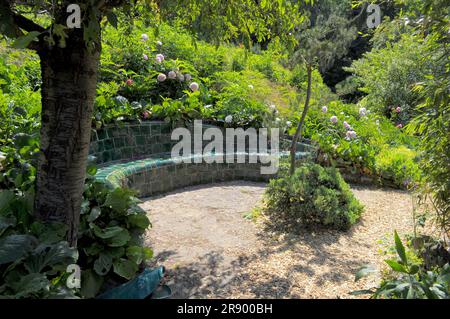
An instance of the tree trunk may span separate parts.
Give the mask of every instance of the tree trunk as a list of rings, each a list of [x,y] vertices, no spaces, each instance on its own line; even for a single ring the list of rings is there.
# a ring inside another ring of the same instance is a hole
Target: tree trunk
[[[67,239],[72,246],[76,246],[78,227],[91,131],[91,120],[96,92],[97,73],[100,54],[100,45],[97,50],[89,51],[86,47],[81,30],[73,30],[67,41],[67,48],[60,48],[56,46],[42,48],[38,53],[41,59],[42,85],[42,111],[40,139],[41,147],[38,163],[34,212],[39,219],[46,221],[55,221],[67,223],[69,229]]]
[[[302,130],[303,126],[309,107],[311,94],[312,76],[312,65],[307,63],[307,81],[308,81],[306,98],[301,118],[292,141],[290,152],[290,163],[289,174],[292,175],[295,170],[295,158],[297,142],[301,140],[302,134]]]

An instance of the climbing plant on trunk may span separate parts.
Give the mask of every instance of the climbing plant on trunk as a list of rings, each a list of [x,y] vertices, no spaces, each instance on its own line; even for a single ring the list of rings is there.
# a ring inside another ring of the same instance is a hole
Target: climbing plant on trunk
[[[106,22],[116,27],[118,22],[128,23],[131,30],[134,17],[149,25],[156,26],[159,19],[165,17],[187,26],[190,31],[210,35],[219,40],[251,39],[256,34],[258,39],[270,39],[278,35],[282,40],[286,38],[296,22],[302,19],[299,4],[310,0],[296,1],[281,0],[256,2],[252,0],[227,1],[217,0],[136,0],[132,1],[120,0],[30,0],[26,1],[10,0],[0,0],[0,33],[10,41],[14,40],[14,47],[35,50],[40,57],[42,81],[41,89],[42,99],[41,132],[40,138],[41,142],[38,164],[34,210],[35,216],[41,220],[65,222],[69,227],[68,240],[72,246],[76,245],[78,227],[91,129],[91,120],[96,92],[97,74],[101,51],[101,30]],[[79,28],[74,21],[74,5],[78,6],[80,14]],[[275,31],[270,31],[269,24]],[[290,21],[289,25],[282,21]]]

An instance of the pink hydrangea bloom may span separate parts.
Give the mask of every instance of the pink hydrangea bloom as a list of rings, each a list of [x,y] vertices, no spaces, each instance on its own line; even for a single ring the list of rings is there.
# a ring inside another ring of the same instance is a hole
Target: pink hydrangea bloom
[[[327,113],[328,109],[327,106],[323,106],[321,110],[322,110],[323,113]]]
[[[343,125],[345,128],[345,129],[350,130],[351,128],[352,127],[348,124],[349,123],[345,121],[344,120]]]
[[[338,118],[336,116],[332,116],[330,119],[331,123],[336,124],[338,122]]]
[[[162,82],[166,80],[166,75],[162,73],[160,73],[157,77],[158,82]]]
[[[396,113],[400,113],[401,111],[401,107],[397,107],[395,110]]]
[[[177,75],[175,71],[170,71],[168,74],[168,78],[171,79],[176,79]]]
[[[132,79],[127,79],[126,81],[126,85],[129,86],[133,85],[133,83],[134,83]]]
[[[150,116],[150,112],[148,111],[144,111],[142,114],[142,116],[144,119],[148,119]]]
[[[403,126],[401,123],[396,126],[396,127],[400,129],[404,127]]]
[[[189,86],[191,90],[195,92],[196,90],[197,92],[199,88],[199,84],[195,82],[192,82]]]
[[[363,117],[367,115],[367,111],[366,108],[360,108],[359,111],[359,115]]]
[[[143,58],[144,60],[148,60],[148,55],[147,54],[143,54]]]
[[[165,58],[163,54],[157,54],[155,58],[155,59],[157,63],[161,63],[163,62]]]
[[[346,136],[349,139],[353,139],[357,137],[357,135],[355,131],[351,130],[349,131],[347,131]]]

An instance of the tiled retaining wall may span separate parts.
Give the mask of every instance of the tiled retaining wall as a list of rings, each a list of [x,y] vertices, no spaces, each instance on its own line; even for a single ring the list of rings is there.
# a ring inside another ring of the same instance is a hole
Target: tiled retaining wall
[[[143,122],[134,124],[125,124],[121,126],[110,125],[92,133],[90,148],[90,155],[95,156],[99,165],[143,158],[148,156],[170,152],[173,146],[178,141],[171,141],[171,136],[172,128],[170,124],[163,122]]]
[[[143,122],[139,124],[126,124],[122,126],[108,126],[97,131],[92,136],[89,154],[96,157],[100,168],[97,174],[97,178],[111,183],[115,186],[126,186],[138,190],[141,197],[162,193],[182,187],[213,182],[228,181],[241,179],[255,181],[267,181],[275,176],[261,174],[261,163],[250,164],[247,160],[244,164],[232,163],[213,163],[209,164],[204,162],[198,164],[182,163],[170,159],[171,148],[179,141],[171,141],[172,126],[164,122]],[[298,158],[305,158],[308,153],[301,153],[309,146],[299,145],[298,150]],[[212,126],[203,125],[204,130]],[[204,141],[203,146],[210,142]],[[193,139],[195,134],[191,134]]]

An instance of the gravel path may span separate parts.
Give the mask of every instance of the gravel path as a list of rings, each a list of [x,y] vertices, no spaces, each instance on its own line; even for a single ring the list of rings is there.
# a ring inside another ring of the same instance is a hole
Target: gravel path
[[[166,266],[168,273],[168,283],[174,291],[173,298],[352,298],[348,293],[354,290],[368,288],[377,283],[377,277],[354,283],[354,273],[360,266],[369,263],[382,268],[385,257],[380,254],[382,248],[391,242],[394,229],[401,235],[412,231],[411,198],[409,194],[402,191],[371,188],[352,187],[354,194],[365,206],[365,211],[360,221],[347,233],[320,230],[288,235],[275,233],[265,228],[262,217],[257,223],[242,217],[259,204],[266,184],[243,182],[232,182],[192,187],[147,200],[141,206],[149,212],[153,227],[147,232],[146,243],[153,248],[156,256],[153,263]]]

